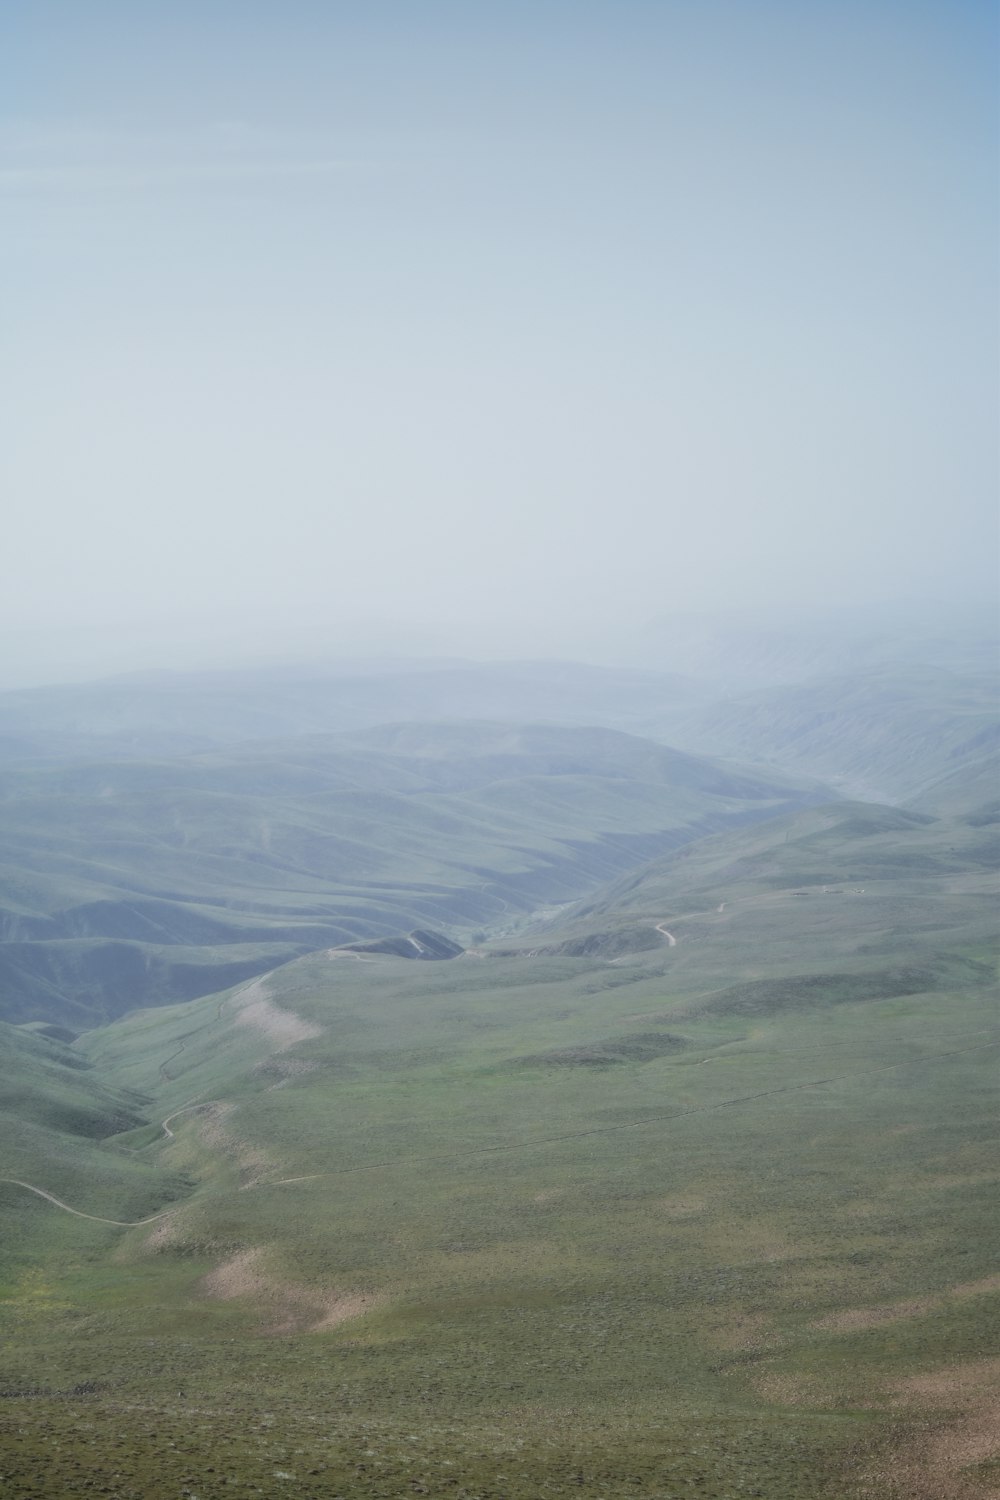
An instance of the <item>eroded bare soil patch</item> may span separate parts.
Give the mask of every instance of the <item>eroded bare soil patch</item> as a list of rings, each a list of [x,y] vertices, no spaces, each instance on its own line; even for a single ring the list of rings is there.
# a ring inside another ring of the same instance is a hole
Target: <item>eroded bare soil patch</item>
[[[276,1044],[275,1050],[279,1051],[320,1035],[321,1028],[290,1011],[278,1007],[268,996],[266,978],[262,978],[249,985],[240,995],[235,1017],[238,1024],[252,1027],[262,1032]]]
[[[988,1359],[950,1366],[902,1380],[894,1388],[894,1404],[905,1410],[926,1412],[926,1425],[866,1476],[869,1496],[902,1497],[912,1500],[1000,1500],[1000,1359]]]
[[[838,1332],[852,1332],[877,1327],[943,1310],[951,1299],[963,1300],[1000,1290],[1000,1273],[976,1281],[956,1285],[945,1294],[915,1299],[908,1299],[885,1305],[851,1308],[829,1314],[809,1325],[818,1330]]]
[[[274,1335],[326,1331],[370,1312],[381,1300],[371,1293],[306,1287],[273,1274],[265,1268],[265,1253],[258,1247],[239,1252],[202,1278],[201,1289],[206,1296],[225,1301],[248,1298],[254,1302],[261,1316],[261,1332]]]

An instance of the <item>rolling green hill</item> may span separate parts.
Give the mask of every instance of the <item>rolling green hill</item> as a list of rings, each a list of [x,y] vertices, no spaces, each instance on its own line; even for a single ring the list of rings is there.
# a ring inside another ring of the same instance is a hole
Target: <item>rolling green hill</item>
[[[397,727],[241,747],[161,761],[69,762],[0,772],[0,907],[2,1007],[8,1020],[61,1019],[78,1029],[130,1009],[217,990],[305,952],[428,926],[474,930],[502,912],[523,913],[544,902],[570,900],[645,858],[716,829],[815,799],[817,792],[803,781],[707,761],[610,730],[475,724]]]
[[[215,996],[129,1015],[66,1046],[18,1028],[17,1039],[128,1111],[107,1139],[68,1134],[61,1117],[7,1175],[36,1183],[75,1208],[123,1221],[163,1217],[127,1228],[78,1219],[13,1183],[0,1184],[4,1404],[0,1414],[0,1471],[15,1494],[223,1495],[566,1497],[766,1496],[768,1500],[983,1500],[995,1490],[998,1375],[996,873],[983,826],[898,808],[835,803],[724,831],[650,864],[578,904],[444,963],[414,964],[387,953],[311,954]]]

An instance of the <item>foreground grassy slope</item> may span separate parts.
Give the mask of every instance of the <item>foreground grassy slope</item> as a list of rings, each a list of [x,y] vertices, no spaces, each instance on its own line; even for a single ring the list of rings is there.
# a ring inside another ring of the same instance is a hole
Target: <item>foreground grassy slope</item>
[[[44,1299],[16,1279],[4,1305],[6,1406],[0,1468],[19,1495],[255,1494],[656,1497],[984,1497],[994,1490],[1000,1284],[997,1243],[995,918],[981,829],[880,808],[820,809],[709,841],[521,940],[518,950],[423,966],[386,956],[308,957],[218,997],[135,1015],[87,1036],[78,1047],[102,1078],[152,1099],[148,1123],[102,1144],[108,1158],[144,1163],[192,1186],[167,1218],[128,1230],[81,1223],[10,1186],[0,1188],[4,1224],[49,1215]],[[823,875],[850,870],[859,889],[822,891]],[[604,934],[635,937],[601,954]],[[570,950],[587,934],[599,942],[585,955]],[[93,1201],[82,1171],[75,1198]]]
[[[79,1028],[135,1007],[212,992],[309,950],[424,926],[474,928],[508,910],[525,912],[545,900],[570,900],[640,860],[708,831],[814,798],[816,793],[785,777],[742,771],[611,731],[458,724],[385,729],[360,735],[298,740],[158,762],[87,763],[5,770],[0,776],[0,917],[3,1014],[12,1021],[58,1016]]]

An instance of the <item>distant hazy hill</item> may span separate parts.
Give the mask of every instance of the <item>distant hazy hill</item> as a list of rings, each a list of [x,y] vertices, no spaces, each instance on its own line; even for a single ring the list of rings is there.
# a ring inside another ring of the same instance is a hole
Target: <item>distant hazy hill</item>
[[[0,694],[0,760],[71,758],[142,758],[196,751],[243,741],[340,732],[407,720],[476,719],[605,726],[657,737],[707,695],[708,689],[680,675],[589,666],[570,662],[476,663],[461,661],[423,663],[417,660],[404,663],[341,665],[324,668],[135,675],[80,685],[28,689]]]
[[[718,702],[696,711],[674,731],[674,741],[706,754],[726,755],[816,776],[848,795],[884,801],[906,800],[944,776],[969,774],[1000,748],[1000,714],[996,673],[957,674],[941,668],[896,668],[854,676],[826,677],[796,685],[766,688]]]
[[[456,923],[465,929],[550,901],[568,901],[655,854],[731,823],[760,818],[816,798],[816,791],[786,777],[724,766],[612,731],[481,724],[393,727],[344,737],[314,737],[157,761],[63,762],[31,769],[8,767],[0,776],[0,927],[4,1014],[13,1019],[56,1018],[79,1027],[132,1008],[219,990],[308,950]]]

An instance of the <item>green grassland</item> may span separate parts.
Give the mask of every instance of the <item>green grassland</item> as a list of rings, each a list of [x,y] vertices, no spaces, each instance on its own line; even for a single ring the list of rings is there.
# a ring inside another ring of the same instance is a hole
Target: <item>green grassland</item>
[[[0,1183],[0,1470],[12,1495],[435,1497],[524,1500],[547,1496],[801,1500],[969,1500],[995,1493],[1000,1287],[996,1089],[1000,1034],[995,977],[995,857],[978,815],[844,804],[808,808],[700,840],[535,923],[499,912],[494,939],[451,961],[427,965],[381,954],[302,956],[260,980],[182,1004],[137,1012],[66,1043],[13,1027],[37,1134],[4,1137],[2,1175],[33,1182],[86,1213],[150,1222],[123,1228],[76,1218],[10,1182]],[[78,1094],[72,1119],[55,1111],[62,1068]]]
[[[0,775],[0,934],[0,1012],[7,1020],[60,1019],[81,1030],[142,1004],[158,1004],[218,990],[318,948],[433,925],[475,930],[507,912],[524,914],[545,901],[569,901],[649,857],[710,831],[817,799],[814,783],[712,762],[610,730],[457,724],[393,728],[238,747],[168,760],[9,766]]]

